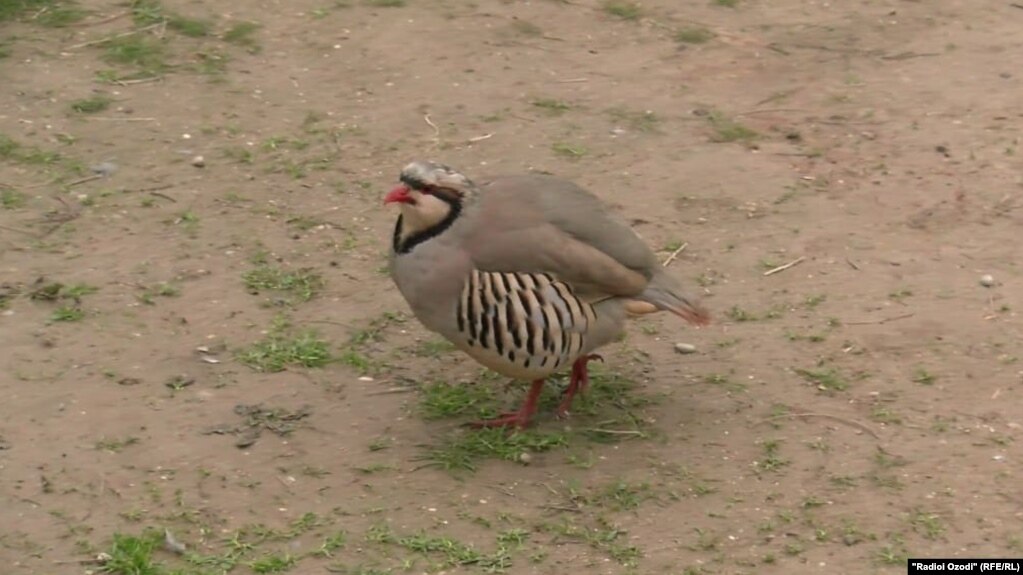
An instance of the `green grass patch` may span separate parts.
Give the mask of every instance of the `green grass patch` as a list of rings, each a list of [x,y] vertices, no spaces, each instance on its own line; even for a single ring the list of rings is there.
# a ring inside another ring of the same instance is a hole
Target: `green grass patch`
[[[142,74],[157,75],[168,68],[164,44],[157,39],[139,35],[134,35],[111,39],[103,44],[104,50],[103,59],[106,63],[137,67]]]
[[[243,47],[252,52],[257,52],[259,48],[256,32],[261,28],[260,24],[253,22],[239,22],[230,27],[222,36],[223,41]]]
[[[759,137],[758,133],[733,119],[728,117],[717,111],[712,111],[707,114],[707,118],[713,130],[712,141],[720,143],[741,142],[749,142],[754,140]]]
[[[73,101],[70,106],[72,111],[82,114],[88,114],[100,112],[107,110],[114,101],[113,98],[103,94],[98,94],[88,98]]]
[[[553,152],[558,156],[566,158],[570,160],[576,160],[580,159],[588,154],[589,150],[581,145],[564,143],[565,142],[555,142],[551,147]]]
[[[429,447],[419,459],[427,466],[435,466],[448,471],[476,471],[479,460],[490,459],[500,459],[508,461],[523,461],[523,454],[545,452],[557,448],[562,448],[568,446],[568,435],[563,432],[542,432],[530,430],[512,432],[502,429],[482,429],[478,430],[462,430],[447,438],[438,445]]]
[[[632,111],[619,107],[608,109],[607,114],[617,123],[625,126],[633,131],[645,133],[652,133],[657,132],[661,119],[653,112],[648,110],[640,112],[636,111]]]
[[[623,20],[634,21],[639,19],[643,13],[642,9],[638,3],[621,0],[608,0],[603,3],[602,8],[605,13],[612,16]]]
[[[299,366],[309,368],[323,367],[335,359],[326,340],[321,339],[316,331],[311,329],[293,331],[287,322],[277,319],[265,338],[238,351],[236,357],[242,363],[258,371],[273,373],[283,371],[289,366]]]
[[[272,291],[287,294],[290,303],[308,301],[317,295],[323,288],[325,283],[321,275],[310,268],[303,268],[295,270],[290,270],[283,267],[263,264],[243,274],[243,280],[249,293],[256,295],[264,291]]]
[[[702,27],[686,27],[675,32],[674,39],[678,42],[688,44],[702,44],[711,40],[716,36],[713,32],[706,28]]]
[[[529,102],[532,106],[541,110],[552,116],[558,116],[572,109],[572,105],[565,101],[551,98],[539,98]]]
[[[590,367],[590,385],[586,392],[576,397],[571,409],[573,431],[548,431],[539,429],[562,399],[557,379],[550,380],[539,400],[536,427],[521,432],[500,429],[458,430],[437,444],[426,446],[421,459],[430,465],[451,471],[474,471],[480,461],[491,459],[527,462],[531,454],[568,446],[571,441],[609,443],[646,438],[653,434],[646,420],[637,411],[654,403],[656,398],[636,393],[634,381],[591,362]],[[458,384],[436,383],[425,386],[421,391],[418,411],[424,419],[487,419],[507,410],[508,403],[517,407],[524,399],[525,390],[518,385],[514,391],[498,394],[492,386],[482,382],[477,384]]]
[[[807,369],[795,368],[794,372],[813,384],[821,391],[845,391],[849,386],[849,380],[844,376],[835,368],[820,368],[816,369]]]
[[[59,0],[1,0],[0,5],[0,22],[19,20],[26,20],[38,25],[61,28],[81,21],[88,13],[74,2]]]
[[[62,162],[63,158],[59,153],[46,150],[33,146],[28,145],[24,145],[5,135],[0,132],[0,160],[12,163],[18,163],[26,165],[49,166]]]
[[[5,189],[0,189],[0,208],[7,210],[11,210],[18,209],[25,206],[26,201],[26,197],[23,193],[13,189],[3,188]]]
[[[480,418],[493,417],[497,411],[494,407],[494,394],[492,389],[485,384],[452,384],[441,382],[426,385],[422,388],[419,409],[423,418],[427,420],[447,419],[464,416],[470,416]]]
[[[212,28],[212,23],[206,20],[189,18],[177,15],[172,15],[167,20],[167,28],[187,37],[200,38],[210,36]]]

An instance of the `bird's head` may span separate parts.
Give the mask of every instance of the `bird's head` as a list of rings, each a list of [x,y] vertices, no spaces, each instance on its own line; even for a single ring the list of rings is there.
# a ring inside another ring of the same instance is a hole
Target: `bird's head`
[[[385,205],[395,203],[400,206],[401,216],[396,234],[396,243],[407,244],[419,237],[421,242],[438,234],[451,225],[461,213],[464,205],[472,198],[475,188],[474,183],[464,175],[449,167],[438,163],[426,161],[416,161],[404,166],[399,177],[401,183],[387,194],[384,199]]]

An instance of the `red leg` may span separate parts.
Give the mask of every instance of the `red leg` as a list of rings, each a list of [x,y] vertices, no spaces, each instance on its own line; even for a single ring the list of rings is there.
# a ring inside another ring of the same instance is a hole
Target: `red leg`
[[[518,411],[504,414],[492,419],[484,420],[470,423],[469,426],[477,428],[512,427],[520,429],[527,427],[530,424],[531,420],[537,409],[537,405],[544,383],[544,379],[533,381],[525,402]]]
[[[587,363],[592,360],[604,360],[599,354],[590,354],[576,360],[573,364],[569,385],[564,394],[563,399],[556,410],[559,417],[567,417],[574,398],[577,394],[584,392],[589,383]]]

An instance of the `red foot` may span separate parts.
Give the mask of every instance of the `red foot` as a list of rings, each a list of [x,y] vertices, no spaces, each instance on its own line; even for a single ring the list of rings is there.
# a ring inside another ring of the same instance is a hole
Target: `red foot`
[[[492,419],[483,420],[470,423],[467,425],[473,428],[496,428],[500,427],[522,429],[529,426],[537,408],[537,403],[544,384],[544,380],[537,380],[533,382],[524,404],[518,411],[504,414]]]
[[[602,356],[595,354],[590,354],[576,360],[573,364],[569,385],[564,394],[562,402],[559,405],[556,412],[559,417],[563,418],[568,417],[573,400],[576,395],[584,392],[589,383],[587,363],[592,360],[598,360],[603,362]]]

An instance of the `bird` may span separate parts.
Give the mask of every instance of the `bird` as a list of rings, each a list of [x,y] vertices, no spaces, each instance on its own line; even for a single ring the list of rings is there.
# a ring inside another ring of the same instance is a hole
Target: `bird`
[[[498,175],[475,180],[440,162],[416,160],[403,167],[396,186],[384,196],[384,206],[397,205],[400,209],[392,234],[388,265],[390,277],[420,323],[490,370],[509,378],[531,382],[528,394],[520,409],[468,424],[475,427],[521,429],[532,424],[545,381],[558,372],[570,369],[570,381],[555,412],[560,417],[569,417],[573,399],[589,385],[588,362],[604,359],[595,351],[623,336],[628,318],[667,311],[698,327],[710,324],[710,312],[660,265],[650,247],[591,191],[558,176],[536,173]]]

